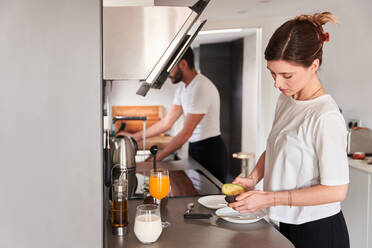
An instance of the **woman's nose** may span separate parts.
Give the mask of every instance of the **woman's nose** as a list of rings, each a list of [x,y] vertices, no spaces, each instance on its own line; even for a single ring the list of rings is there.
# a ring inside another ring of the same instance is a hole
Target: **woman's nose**
[[[281,85],[279,80],[277,76],[274,81],[274,86],[275,88],[279,88],[280,86]]]
[[[276,76],[274,80],[274,87],[276,88],[280,88],[282,86],[283,82],[283,78],[280,76]]]

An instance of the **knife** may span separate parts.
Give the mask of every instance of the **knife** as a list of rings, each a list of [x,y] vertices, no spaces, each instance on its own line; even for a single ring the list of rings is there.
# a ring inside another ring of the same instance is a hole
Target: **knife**
[[[185,213],[184,216],[185,219],[208,219],[212,217],[217,218],[215,219],[222,218],[228,218],[236,220],[252,220],[252,217],[237,216],[229,215],[221,215],[211,214],[193,213]],[[256,215],[256,219],[261,218],[261,217]]]
[[[212,216],[212,214],[195,213],[194,213],[185,213],[184,215],[184,219],[210,219]]]

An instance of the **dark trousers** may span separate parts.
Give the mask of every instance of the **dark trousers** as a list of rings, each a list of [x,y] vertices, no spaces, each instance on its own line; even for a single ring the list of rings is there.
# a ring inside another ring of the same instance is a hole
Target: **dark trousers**
[[[223,183],[225,182],[225,178],[227,170],[228,163],[227,150],[225,145],[220,135],[214,137],[208,138],[204,140],[189,143],[189,155],[215,176],[218,179]]]
[[[318,220],[305,223],[299,225],[280,223],[280,232],[285,236],[293,243],[296,248],[350,248],[349,237],[347,228],[344,217],[341,211],[338,214]]]

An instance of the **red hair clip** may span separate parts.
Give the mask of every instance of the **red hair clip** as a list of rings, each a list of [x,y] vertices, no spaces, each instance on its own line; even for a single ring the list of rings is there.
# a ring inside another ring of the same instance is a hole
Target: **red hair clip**
[[[326,33],[322,33],[321,36],[321,40],[324,42],[329,42],[329,33],[328,32]]]

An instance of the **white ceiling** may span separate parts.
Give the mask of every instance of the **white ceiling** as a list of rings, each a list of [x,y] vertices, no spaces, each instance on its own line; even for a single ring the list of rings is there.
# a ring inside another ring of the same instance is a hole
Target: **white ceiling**
[[[208,23],[215,22],[227,22],[235,20],[247,20],[247,21],[259,19],[281,17],[292,17],[297,14],[307,13],[322,12],[326,10],[330,10],[330,7],[337,5],[342,4],[342,1],[336,0],[265,0],[210,0],[210,2],[202,15],[201,19],[207,19]],[[241,33],[233,33],[205,35],[204,36],[198,35],[194,41],[194,45],[206,43],[226,42],[240,38],[255,32],[255,29],[246,29]],[[198,1],[196,0],[154,0],[154,4],[158,6],[191,6]]]
[[[207,19],[208,23],[215,22],[221,22],[237,20],[252,20],[264,18],[270,18],[290,16],[291,17],[296,14],[309,13],[316,11],[324,11],[322,7],[327,9],[331,6],[342,4],[342,1],[336,0],[260,0],[210,0],[210,2],[202,15],[201,19]],[[158,6],[191,6],[198,1],[196,0],[103,0],[105,6],[116,5],[120,5],[120,3],[127,6],[134,5],[149,6],[153,5]],[[224,42],[228,42],[245,36],[254,33],[255,29],[245,29],[241,32],[203,35],[198,35],[194,41],[194,45],[206,43]]]
[[[154,0],[103,0],[103,6],[140,6],[154,6]]]
[[[219,21],[241,19],[249,19],[280,16],[291,16],[295,13],[307,13],[310,6],[313,10],[315,6],[324,6],[325,1],[329,4],[341,4],[340,1],[334,0],[313,0],[309,1],[305,0],[211,0],[202,16],[210,21]],[[196,0],[154,0],[155,5],[164,6],[190,6],[197,2]],[[322,12],[322,9],[318,10]]]
[[[193,43],[193,46],[198,46],[201,44],[217,43],[228,42],[250,35],[255,34],[256,30],[252,28],[253,29],[234,29],[216,30],[213,31],[220,31],[222,32],[214,33],[207,33],[210,31],[202,31],[198,34]],[[229,31],[233,31],[234,32],[229,32]]]

